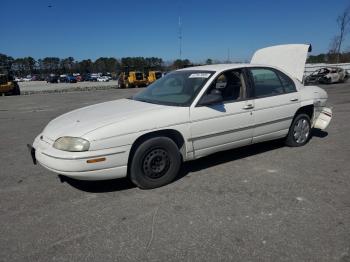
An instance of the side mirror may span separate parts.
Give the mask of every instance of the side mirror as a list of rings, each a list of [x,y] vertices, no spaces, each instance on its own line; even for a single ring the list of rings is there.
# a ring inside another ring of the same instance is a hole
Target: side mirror
[[[220,103],[224,100],[223,99],[222,95],[220,91],[216,89],[215,89],[209,94],[207,94],[202,97],[199,102],[198,105],[203,106],[211,105]]]

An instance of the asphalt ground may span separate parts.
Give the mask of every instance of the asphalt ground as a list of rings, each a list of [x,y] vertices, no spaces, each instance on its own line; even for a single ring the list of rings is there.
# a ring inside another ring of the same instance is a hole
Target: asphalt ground
[[[91,104],[131,96],[137,89],[120,90],[116,89],[99,91],[47,94],[0,98],[0,261],[254,261],[350,261],[350,84],[339,84],[325,87],[329,94],[329,101],[334,107],[334,117],[327,132],[314,132],[314,136],[306,146],[298,148],[287,148],[279,140],[223,152],[184,164],[180,176],[172,184],[153,190],[141,190],[135,187],[126,179],[100,182],[83,182],[72,180],[61,183],[57,176],[41,167],[33,165],[26,147],[51,119],[70,110]]]

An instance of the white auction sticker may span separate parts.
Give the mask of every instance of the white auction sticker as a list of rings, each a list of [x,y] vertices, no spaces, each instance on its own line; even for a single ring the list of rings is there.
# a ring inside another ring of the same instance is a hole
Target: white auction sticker
[[[210,75],[210,73],[194,73],[190,75],[189,78],[208,78]]]

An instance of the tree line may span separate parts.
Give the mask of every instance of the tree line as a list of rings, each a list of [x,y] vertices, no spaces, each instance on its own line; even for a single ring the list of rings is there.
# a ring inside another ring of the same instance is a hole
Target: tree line
[[[307,63],[328,63],[330,64],[335,63],[350,63],[350,52],[344,52],[340,53],[334,52],[330,52],[326,53],[322,53],[317,55],[310,55],[307,60]]]
[[[187,59],[181,60],[176,60],[169,64],[164,63],[163,58],[153,57],[124,57],[120,59],[117,59],[113,57],[100,57],[94,61],[90,59],[86,59],[79,61],[76,60],[72,57],[63,58],[63,59],[56,57],[47,57],[37,60],[32,57],[14,58],[5,54],[0,54],[0,67],[3,68],[10,69],[16,76],[37,75],[47,75],[52,73],[57,74],[64,74],[81,73],[79,74],[96,73],[100,72],[104,73],[108,72],[117,74],[123,71],[127,68],[130,70],[138,70],[142,71],[149,70],[158,70],[167,71],[188,66],[191,65],[191,61]]]

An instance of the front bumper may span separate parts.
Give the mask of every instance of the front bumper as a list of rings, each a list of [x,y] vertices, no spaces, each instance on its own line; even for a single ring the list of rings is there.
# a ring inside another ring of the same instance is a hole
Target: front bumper
[[[81,180],[104,180],[125,177],[127,174],[127,165],[129,153],[131,146],[129,145],[106,149],[82,152],[68,152],[55,149],[50,142],[45,141],[40,134],[34,141],[31,151],[32,157],[34,152],[33,160],[37,161],[41,165],[52,172]],[[101,159],[102,157],[103,161],[88,163],[88,160]]]

